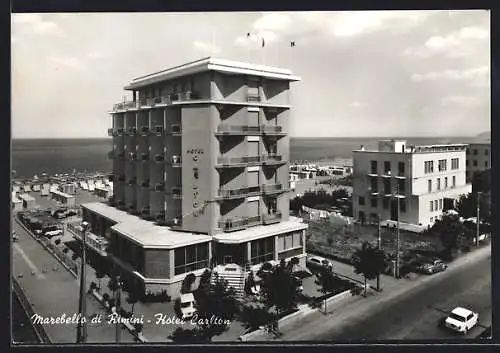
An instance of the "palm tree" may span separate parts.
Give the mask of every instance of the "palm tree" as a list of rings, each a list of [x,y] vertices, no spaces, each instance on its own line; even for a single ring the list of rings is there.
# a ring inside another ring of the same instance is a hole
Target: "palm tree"
[[[367,290],[367,279],[371,280],[374,279],[384,271],[386,266],[386,260],[384,252],[374,247],[368,242],[364,242],[361,248],[356,251],[352,258],[354,267],[355,269],[355,273],[364,275],[364,295],[366,298]]]
[[[336,288],[336,278],[337,279],[333,272],[324,267],[323,267],[317,275],[317,279],[316,279],[315,283],[320,286],[320,290],[324,296],[325,314],[327,311],[327,299],[326,294],[333,292]]]

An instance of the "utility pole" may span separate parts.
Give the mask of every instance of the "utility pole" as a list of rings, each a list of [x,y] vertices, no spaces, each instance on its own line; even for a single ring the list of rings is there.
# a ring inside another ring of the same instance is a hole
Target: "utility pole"
[[[83,230],[82,235],[82,254],[80,276],[80,287],[79,310],[80,318],[79,322],[77,326],[77,343],[86,343],[87,339],[86,309],[86,289],[85,291],[86,283],[86,234],[88,226],[88,222],[83,222],[82,225]]]
[[[116,281],[117,287],[115,297],[115,309],[118,316],[119,317],[120,317],[120,313],[121,303],[120,304],[121,296],[121,287],[120,276],[116,276]],[[116,332],[115,333],[115,339],[116,343],[120,343],[121,327],[121,322],[120,324],[118,319],[115,325]]]
[[[477,211],[476,228],[476,237],[475,242],[476,247],[479,246],[479,240],[480,226],[479,228],[480,222],[480,192],[477,192],[477,208],[476,206]]]
[[[397,180],[396,188],[397,208],[397,225],[396,229],[397,233],[396,246],[396,278],[400,278],[400,226],[399,222],[400,216],[400,211],[399,190],[399,180]]]
[[[378,215],[378,236],[377,241],[378,249],[380,252],[381,248],[381,217],[379,213]],[[380,274],[378,274],[377,277],[377,291],[379,291],[381,290],[380,283]]]

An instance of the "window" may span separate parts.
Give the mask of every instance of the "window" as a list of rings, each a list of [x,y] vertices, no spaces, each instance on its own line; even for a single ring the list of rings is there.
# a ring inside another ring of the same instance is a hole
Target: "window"
[[[441,179],[439,178],[437,178],[437,190],[440,190],[441,188]]]
[[[434,217],[431,217],[430,220],[431,223],[433,223],[434,219]]]
[[[456,176],[453,176],[452,179],[452,187],[455,187],[456,185]]]
[[[377,199],[376,197],[372,197],[371,200],[371,207],[373,208],[377,208],[378,204],[377,206]]]
[[[186,247],[176,248],[174,251],[174,274],[177,275],[190,272],[208,267],[208,242],[203,244],[190,245]]]
[[[438,209],[438,200],[434,200],[434,210],[437,211]]]
[[[428,191],[429,193],[432,192],[432,180],[428,180]]]
[[[433,161],[425,161],[424,164],[424,173],[428,174],[429,173],[433,173],[434,171],[433,165]]]
[[[377,178],[371,178],[370,182],[371,190],[371,191],[375,193],[378,192],[378,182]]]
[[[467,159],[466,161],[466,167],[470,166],[469,165],[469,161]]]
[[[382,201],[383,209],[388,209],[389,207],[389,199],[387,198],[383,198]]]
[[[485,161],[484,163],[486,168],[488,168],[488,161]]]
[[[278,238],[278,252],[286,251],[291,249],[303,247],[302,238],[302,233],[300,232],[291,232],[293,233],[289,233],[282,235],[281,234]]]
[[[398,175],[400,176],[404,176],[405,172],[405,163],[403,162],[399,162],[398,165]]]
[[[193,173],[194,179],[197,179],[195,180],[199,179],[199,169],[197,168],[193,168]]]
[[[371,163],[371,174],[377,174],[377,168],[378,170],[377,166],[378,167],[377,165],[377,161],[372,160]]]
[[[384,174],[390,174],[391,172],[391,162],[389,161],[385,161],[384,164]]]
[[[487,157],[489,154],[489,150],[487,149],[485,149],[485,153],[484,153]]]
[[[476,168],[478,164],[477,160],[476,159],[475,161],[474,159],[473,164]]]
[[[470,150],[468,147],[466,150],[466,155],[469,155],[470,154]]]
[[[447,169],[447,160],[445,159],[443,160],[439,160],[438,163],[438,170],[441,171],[446,171]]]
[[[405,194],[406,192],[406,184],[404,180],[400,180],[396,181],[398,182],[398,193],[401,194]]]
[[[443,199],[439,199],[439,210],[442,210],[443,208]]]
[[[390,194],[392,193],[391,188],[390,180],[384,179],[384,193],[386,194]]]
[[[459,158],[452,158],[451,161],[451,169],[454,170],[459,169]]]
[[[406,212],[406,201],[405,199],[401,199],[399,202],[400,208],[400,212]]]
[[[251,242],[251,257],[250,261],[252,264],[256,264],[264,262],[271,261],[274,259],[274,237],[269,237],[267,238],[259,239]],[[284,236],[282,239],[281,236],[278,240],[278,248],[279,250],[281,245],[284,250]]]
[[[363,196],[359,196],[359,204],[360,206],[364,206],[365,204],[365,198]]]
[[[473,152],[474,155],[477,155],[478,154],[478,150],[476,149],[474,149]]]
[[[434,210],[433,205],[434,205],[433,201],[430,201],[430,205],[429,203],[430,207],[429,208],[430,212],[433,212]]]
[[[448,188],[448,177],[445,177],[444,180],[444,187],[445,189]]]

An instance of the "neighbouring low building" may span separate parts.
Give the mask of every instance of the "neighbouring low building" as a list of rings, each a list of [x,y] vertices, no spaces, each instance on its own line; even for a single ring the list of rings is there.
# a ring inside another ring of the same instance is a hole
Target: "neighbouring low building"
[[[471,181],[475,173],[485,171],[491,169],[491,142],[475,142],[469,144],[466,153],[466,168],[467,180]]]
[[[407,146],[406,141],[400,140],[385,140],[379,142],[379,150],[368,150],[362,148],[353,152],[353,203],[354,217],[363,222],[376,222],[379,214],[382,221],[388,224],[393,224],[399,218],[401,227],[410,230],[419,231],[433,224],[435,220],[440,218],[444,208],[451,206],[460,196],[471,192],[472,186],[466,182],[466,144],[431,145],[421,146]],[[399,213],[397,206],[399,198]]]
[[[113,160],[113,197],[110,203],[90,203],[82,205],[83,219],[90,224],[90,233],[108,240],[107,252],[125,277],[147,291],[165,290],[172,296],[177,296],[182,281],[189,272],[199,276],[208,267],[214,265],[236,265],[246,270],[268,261],[288,260],[296,256],[305,267],[305,232],[307,225],[300,219],[289,216],[289,144],[288,129],[290,117],[289,83],[300,80],[288,70],[210,58],[201,60],[135,79],[125,89],[132,92],[133,100],[115,105],[112,113],[112,127],[107,131],[113,140],[113,150],[108,154]]]

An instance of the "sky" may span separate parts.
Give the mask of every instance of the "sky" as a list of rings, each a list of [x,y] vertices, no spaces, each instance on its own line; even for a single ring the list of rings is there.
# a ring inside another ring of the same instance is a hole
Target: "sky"
[[[388,11],[310,12],[140,13],[96,13],[12,14],[12,28],[12,138],[49,138],[106,137],[111,123],[109,112],[114,104],[131,95],[122,89],[134,78],[209,56],[286,68],[303,79],[291,85],[290,137],[471,136],[490,130],[490,12],[483,10],[468,11]],[[246,33],[253,33],[249,40]]]

